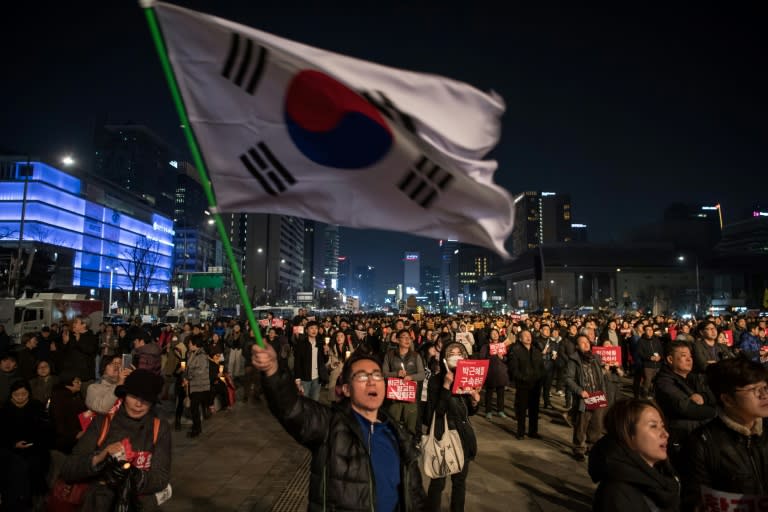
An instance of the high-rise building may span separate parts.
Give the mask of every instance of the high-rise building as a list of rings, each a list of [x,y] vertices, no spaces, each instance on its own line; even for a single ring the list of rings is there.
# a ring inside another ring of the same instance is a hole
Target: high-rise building
[[[361,305],[365,305],[369,306],[379,304],[382,300],[377,296],[376,289],[376,274],[374,266],[368,265],[366,266],[356,266],[354,274],[354,285],[357,294],[360,299]]]
[[[440,256],[441,304],[445,306],[451,306],[456,304],[458,289],[458,276],[457,257],[460,243],[455,240],[440,240]]]
[[[405,296],[418,295],[421,287],[420,256],[420,252],[405,252],[403,260],[403,287]]]
[[[249,214],[248,227],[248,252],[250,256],[246,272],[248,276],[247,285],[255,303],[273,303],[287,301],[293,303],[296,299],[296,293],[303,290],[304,238],[304,222],[301,218],[270,214]]]
[[[326,288],[338,289],[338,268],[339,246],[339,229],[337,225],[326,225],[324,232],[324,252],[323,275]]]
[[[338,290],[348,295],[351,294],[352,282],[352,276],[350,272],[350,259],[346,256],[338,256]]]
[[[456,258],[456,264],[458,271],[458,305],[476,305],[480,304],[479,285],[483,280],[494,276],[499,264],[499,257],[493,252],[485,248],[464,244],[460,244]]]
[[[544,244],[567,242],[572,240],[571,222],[572,218],[570,195],[551,192],[526,191],[515,198],[515,219],[512,233],[513,245],[512,250],[513,256],[517,256],[530,249],[534,249]]]
[[[588,242],[588,225],[581,223],[571,223],[572,241],[577,242]]]
[[[442,292],[441,279],[441,274],[439,269],[433,266],[427,265],[422,266],[421,281],[421,296],[426,297],[427,303],[433,311],[439,308],[441,301]]]
[[[140,197],[154,209],[171,217],[174,207],[174,191],[176,184],[177,164],[167,144],[146,126],[126,123],[127,124],[107,124],[97,129],[94,137],[95,155],[93,174],[110,181],[122,188]]]
[[[304,220],[304,243],[303,266],[302,291],[309,292],[314,291],[315,254],[315,233],[317,222],[310,220]]]

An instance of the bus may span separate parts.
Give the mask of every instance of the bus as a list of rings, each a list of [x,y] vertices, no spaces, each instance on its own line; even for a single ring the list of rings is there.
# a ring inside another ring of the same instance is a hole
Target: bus
[[[272,313],[273,317],[285,320],[290,320],[297,315],[300,308],[296,306],[289,306],[262,306],[254,307],[253,310],[256,320],[267,319],[268,313]]]

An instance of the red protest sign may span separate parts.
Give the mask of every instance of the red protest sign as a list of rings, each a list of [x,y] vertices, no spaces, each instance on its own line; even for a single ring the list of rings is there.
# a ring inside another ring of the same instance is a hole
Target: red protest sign
[[[503,343],[489,343],[489,351],[490,355],[498,355],[503,357],[507,352],[507,346]]]
[[[296,335],[304,334],[304,326],[299,325],[293,327],[293,334]]]
[[[482,388],[487,377],[489,364],[489,360],[469,360],[465,359],[459,361],[455,370],[452,391],[453,394],[467,394],[474,389],[478,390]]]
[[[748,511],[763,512],[768,511],[768,496],[730,493],[713,489],[702,485],[701,488],[701,495],[704,507],[700,510],[707,512],[735,512]]]
[[[268,327],[269,325],[269,320],[267,319],[260,319],[259,322],[258,322],[261,327]]]
[[[282,319],[273,318],[272,321],[272,327],[280,328],[284,328],[284,320]]]
[[[386,397],[389,399],[413,403],[416,401],[417,385],[416,381],[408,381],[398,378],[387,378],[387,390]]]
[[[621,365],[622,358],[621,357],[621,347],[611,346],[592,346],[592,353],[598,355],[604,364],[614,365],[613,364]]]
[[[729,329],[730,330],[724,330],[723,332],[725,333],[727,340],[727,346],[731,347],[734,343],[734,338],[733,331]]]
[[[86,410],[78,415],[78,418],[82,431],[88,430],[87,429],[97,414],[92,411]]]
[[[594,410],[608,407],[607,397],[603,391],[598,391],[594,392],[590,392],[588,397],[584,399],[585,405],[587,410]]]

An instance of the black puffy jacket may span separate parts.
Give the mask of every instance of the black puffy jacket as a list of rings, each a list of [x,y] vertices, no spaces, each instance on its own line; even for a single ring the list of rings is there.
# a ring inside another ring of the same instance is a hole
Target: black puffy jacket
[[[596,443],[590,452],[588,471],[593,481],[599,484],[593,499],[593,512],[613,511],[630,512],[675,511],[679,510],[679,483],[668,464],[662,462],[653,467],[649,466],[639,455],[626,448],[610,436],[605,436]]]
[[[374,474],[369,453],[358,421],[355,417],[348,399],[330,407],[297,395],[296,385],[288,373],[279,371],[275,375],[263,378],[263,384],[270,410],[289,434],[312,452],[312,458],[309,491],[309,511],[333,510],[338,511],[367,511],[374,512],[376,503]],[[418,454],[412,436],[380,408],[379,420],[389,424],[398,437],[401,476],[399,512],[425,511],[425,497],[418,461]]]
[[[768,495],[768,434],[762,428],[762,423],[756,426],[755,432],[750,435],[741,431],[747,428],[737,426],[730,420],[719,417],[692,432],[687,448],[686,459],[691,462],[683,473],[684,492],[683,497],[684,509],[691,510],[700,500],[702,486],[726,492],[739,494]]]
[[[661,368],[655,379],[656,400],[663,412],[667,423],[667,427],[673,442],[680,442],[686,439],[693,430],[716,415],[716,401],[700,374],[690,373],[686,379],[676,373],[665,363]],[[692,401],[691,397],[694,393],[699,394],[704,400],[704,404],[700,405]]]

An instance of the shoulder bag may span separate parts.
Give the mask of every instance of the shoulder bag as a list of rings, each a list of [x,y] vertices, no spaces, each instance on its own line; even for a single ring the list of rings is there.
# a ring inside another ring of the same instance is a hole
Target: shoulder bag
[[[433,416],[429,432],[421,437],[421,452],[419,458],[420,468],[425,475],[432,479],[445,477],[462,471],[464,464],[464,454],[460,436],[457,430],[449,430],[448,426],[447,415],[444,415],[444,426],[442,438],[438,439],[435,435],[436,412]]]

